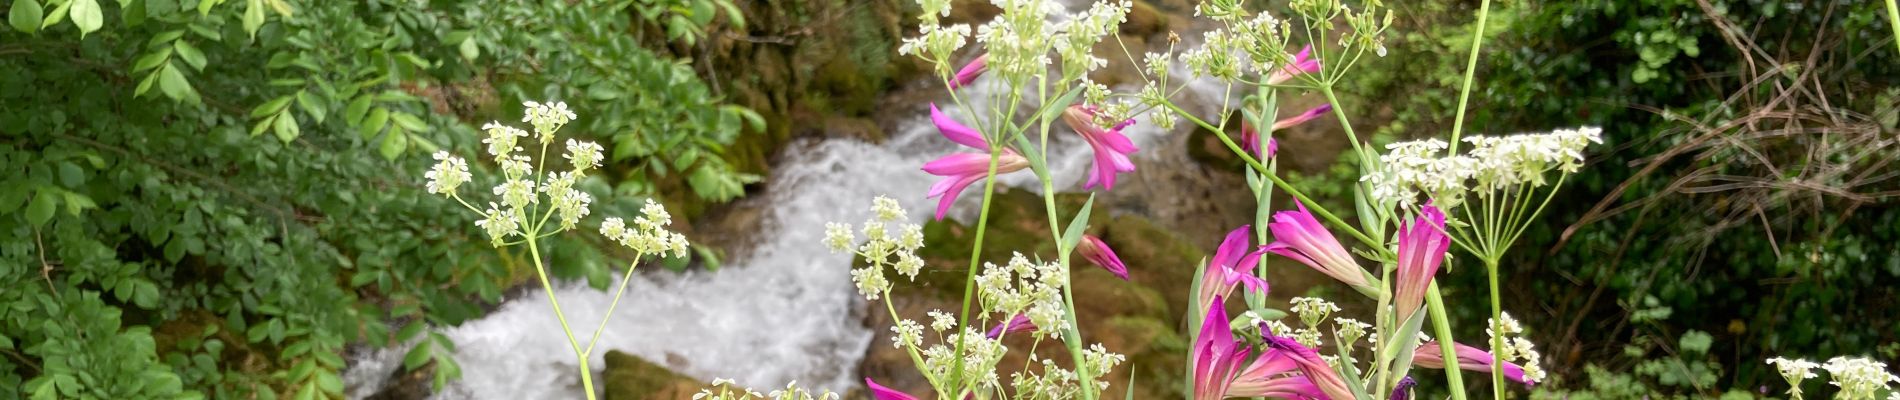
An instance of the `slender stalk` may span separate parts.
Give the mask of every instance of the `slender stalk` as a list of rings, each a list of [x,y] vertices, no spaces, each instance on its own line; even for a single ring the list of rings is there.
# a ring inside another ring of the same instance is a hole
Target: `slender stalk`
[[[1504,399],[1504,363],[1502,350],[1504,345],[1502,332],[1496,332],[1498,321],[1502,321],[1501,310],[1498,263],[1494,258],[1486,258],[1485,263],[1491,292],[1492,320],[1490,328],[1494,331],[1491,341],[1491,351],[1493,355],[1492,376],[1494,399]],[[1456,367],[1454,358],[1448,358],[1446,362],[1448,369]]]
[[[1445,366],[1446,378],[1453,400],[1466,400],[1466,390],[1462,377],[1462,371],[1457,365],[1457,356],[1452,333],[1438,284],[1435,280],[1429,284],[1426,295],[1428,313],[1433,322],[1433,326]]]
[[[634,261],[630,263],[623,276],[622,282],[615,294],[605,315],[597,328],[593,333],[583,353],[590,354],[595,347],[601,334],[604,332],[606,325],[614,313],[630,282],[633,273],[639,262],[639,257],[636,257]]]
[[[1888,14],[1890,28],[1892,28],[1895,39],[1896,48],[1900,50],[1900,6],[1897,6],[1895,0],[1886,0],[1886,6]]]
[[[1474,32],[1471,48],[1463,81],[1457,110],[1455,115],[1449,148],[1449,154],[1456,155],[1458,148],[1471,88],[1475,73],[1475,68],[1479,57],[1488,15],[1488,7],[1491,0],[1482,0],[1480,8],[1476,28]],[[1900,30],[1896,30],[1898,36],[1900,34]],[[1888,0],[1890,5],[1894,0]]]
[[[979,266],[986,228],[995,185],[998,162],[1003,146],[993,144],[985,181],[982,200],[965,283],[966,289],[963,298],[959,322],[966,325],[971,321],[971,300],[974,296],[975,280]],[[952,381],[951,385],[961,385],[965,351],[962,340],[958,340],[956,346],[954,367],[951,372]]]
[[[580,347],[552,289],[542,258],[539,253],[537,241],[530,239],[527,243],[536,268],[537,276],[548,298],[565,336],[574,352],[579,360],[579,369],[586,398],[592,400],[596,398],[591,377],[591,370],[589,366],[589,357]],[[529,232],[530,236],[536,232]]]
[[[1336,118],[1338,118],[1343,129],[1348,135],[1349,140],[1356,154],[1362,157],[1362,162],[1366,155],[1358,138],[1354,130],[1351,125],[1343,107],[1340,106],[1335,94],[1330,84],[1320,86],[1320,91],[1326,98],[1329,104],[1333,105],[1332,110]]]
[[[1342,220],[1314,201],[1308,196],[1273,173],[1271,169],[1262,164],[1242,149],[1220,129],[1213,126],[1171,103],[1166,103],[1168,107],[1187,120],[1213,132],[1230,150],[1239,155],[1247,163],[1256,170],[1269,179],[1278,187],[1310,207],[1311,211],[1370,247],[1377,248],[1384,248],[1384,244],[1367,236],[1355,227],[1346,223]]]

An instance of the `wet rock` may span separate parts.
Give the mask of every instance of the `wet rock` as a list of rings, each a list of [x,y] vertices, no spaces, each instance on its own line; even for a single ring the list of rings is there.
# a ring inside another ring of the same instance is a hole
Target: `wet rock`
[[[708,385],[695,379],[676,373],[661,366],[624,352],[614,350],[605,354],[605,366],[601,381],[605,393],[604,400],[688,400]]]

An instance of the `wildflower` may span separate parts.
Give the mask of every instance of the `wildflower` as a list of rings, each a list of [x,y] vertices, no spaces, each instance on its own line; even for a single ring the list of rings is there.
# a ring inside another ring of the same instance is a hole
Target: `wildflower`
[[[1241,147],[1246,151],[1254,154],[1261,159],[1271,158],[1277,151],[1277,141],[1269,139],[1265,151],[1261,151],[1259,143],[1259,133],[1247,122],[1243,120],[1241,124]],[[1272,126],[1272,131],[1278,131],[1297,126],[1324,115],[1332,109],[1331,104],[1324,104],[1301,113],[1295,116],[1276,121]]]
[[[1363,293],[1377,294],[1378,290],[1371,277],[1354,262],[1350,254],[1336,239],[1301,203],[1296,201],[1297,211],[1283,211],[1275,213],[1269,228],[1276,241],[1264,247],[1266,251],[1296,260],[1314,269],[1349,285]]]
[[[426,187],[429,192],[438,194],[451,195],[460,185],[469,181],[471,177],[466,161],[459,157],[452,156],[446,151],[438,151],[433,156],[438,162],[425,176],[428,180]]]
[[[1409,400],[1411,396],[1410,390],[1417,384],[1416,380],[1409,376],[1401,378],[1399,383],[1395,385],[1394,389],[1389,398],[1391,400]]]
[[[976,78],[984,73],[987,69],[987,63],[988,55],[984,54],[971,61],[959,70],[955,75],[949,84],[949,88],[954,90],[969,85],[974,82]]]
[[[563,157],[569,160],[573,167],[576,175],[581,174],[590,169],[600,166],[603,148],[598,144],[592,142],[578,141],[570,139],[565,144],[567,154]]]
[[[941,198],[935,214],[936,220],[941,220],[960,192],[973,183],[986,177],[992,160],[988,154],[960,153],[943,157],[925,164],[923,169],[930,174],[945,177],[930,188],[927,198]],[[1018,171],[1028,167],[1028,160],[1013,150],[1006,149],[995,161],[997,175]]]
[[[875,400],[918,400],[918,398],[902,392],[886,387],[880,385],[871,379],[867,377],[865,381],[872,392],[872,395]]]
[[[1319,60],[1309,58],[1312,49],[1311,45],[1307,45],[1295,55],[1290,63],[1269,75],[1266,82],[1271,85],[1283,83],[1292,79],[1298,75],[1317,72],[1320,69]]]
[[[1106,190],[1111,190],[1117,174],[1135,171],[1135,166],[1127,156],[1139,150],[1120,130],[1133,123],[1132,119],[1125,120],[1106,130],[1096,123],[1097,109],[1090,106],[1075,105],[1068,108],[1063,115],[1064,121],[1088,142],[1094,152],[1094,166],[1084,187],[1085,189],[1095,187],[1098,183]]]
[[[1241,361],[1250,356],[1251,350],[1239,345],[1234,340],[1221,296],[1216,294],[1201,325],[1201,330],[1192,348],[1191,359],[1191,378],[1193,382],[1194,400],[1219,400],[1230,396],[1227,392],[1229,386],[1240,373]]]
[[[1435,207],[1428,204],[1422,208],[1419,216],[1410,224],[1399,228],[1398,237],[1396,291],[1394,299],[1397,309],[1397,321],[1406,322],[1420,305],[1426,290],[1449,250],[1450,241],[1445,232],[1445,215]]]
[[[1900,381],[1900,378],[1886,372],[1886,364],[1865,358],[1835,357],[1820,367],[1829,372],[1830,383],[1841,389],[1837,398],[1848,399],[1874,399],[1878,391],[1886,389],[1890,381]]]
[[[1793,398],[1800,399],[1802,392],[1799,387],[1805,379],[1817,377],[1813,370],[1821,365],[1804,359],[1788,359],[1780,357],[1776,357],[1767,360],[1768,364],[1775,365],[1790,387],[1789,393]]]
[[[850,225],[833,222],[827,222],[826,235],[823,241],[826,246],[834,252],[846,252],[851,250],[854,238]],[[605,225],[603,225],[603,234],[606,234]],[[613,220],[618,221],[615,217]]]
[[[497,247],[501,246],[504,238],[521,234],[520,227],[519,209],[509,209],[505,211],[499,209],[495,203],[491,202],[488,209],[483,212],[484,219],[478,220],[475,224],[484,230],[491,239],[491,243]]]
[[[1084,234],[1075,250],[1077,254],[1114,274],[1125,281],[1129,279],[1127,267],[1107,244],[1095,236]]]
[[[1251,225],[1244,225],[1229,233],[1218,248],[1211,261],[1204,269],[1198,298],[1203,300],[1202,307],[1209,307],[1206,302],[1230,296],[1236,284],[1244,284],[1247,288],[1264,294],[1268,289],[1267,283],[1253,274],[1254,267],[1263,253],[1257,250],[1249,252]]]
[[[1029,316],[1025,314],[1017,314],[1009,320],[994,326],[985,334],[987,338],[995,339],[1009,333],[1028,331],[1034,330],[1038,328],[1031,320]]]
[[[565,102],[558,102],[540,103],[526,100],[523,104],[525,108],[522,122],[527,122],[534,126],[542,144],[544,145],[553,141],[553,134],[566,124],[577,118],[576,114],[570,110]]]
[[[1335,369],[1322,359],[1316,351],[1309,347],[1303,345],[1290,338],[1270,335],[1265,335],[1263,339],[1269,348],[1277,351],[1293,361],[1297,366],[1298,370],[1310,380],[1327,397],[1341,399],[1355,398],[1345,382],[1337,373]]]
[[[1454,343],[1459,369],[1470,371],[1488,373],[1493,370],[1492,365],[1494,358],[1492,354],[1483,350],[1467,345]],[[1413,363],[1418,366],[1429,368],[1441,369],[1445,368],[1445,363],[1437,341],[1432,341],[1420,345],[1414,352]],[[1538,381],[1537,377],[1526,373],[1525,367],[1512,363],[1507,362],[1504,367],[1505,378],[1532,386]]]
[[[495,122],[491,122],[484,125],[482,129],[489,134],[482,142],[488,145],[487,150],[490,155],[500,158],[519,149],[516,145],[519,138],[525,137],[529,134],[522,130]]]
[[[932,121],[943,136],[952,141],[973,148],[981,150],[989,150],[989,143],[979,131],[961,124],[951,118],[932,103],[930,107]]]
[[[533,181],[522,179],[505,181],[492,189],[493,194],[502,198],[503,203],[518,210],[529,204],[539,204],[539,196],[534,195],[536,187]]]

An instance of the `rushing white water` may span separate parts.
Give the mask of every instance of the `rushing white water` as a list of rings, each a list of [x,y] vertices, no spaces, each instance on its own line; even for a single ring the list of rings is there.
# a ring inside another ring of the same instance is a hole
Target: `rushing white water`
[[[937,202],[922,197],[936,178],[919,170],[926,161],[965,149],[939,137],[922,103],[903,111],[916,114],[882,145],[851,139],[808,141],[788,145],[755,204],[770,208],[765,226],[758,227],[759,246],[716,272],[637,273],[590,362],[597,374],[607,350],[622,350],[698,379],[729,378],[756,388],[775,388],[793,379],[808,387],[842,392],[860,384],[856,368],[873,334],[856,311],[864,304],[849,280],[850,257],[831,253],[819,243],[826,221],[857,223],[865,219],[872,199],[882,194],[898,200],[919,224],[928,217]],[[458,345],[455,356],[465,375],[436,396],[440,398],[510,399],[579,398],[578,367],[543,294],[536,291],[506,303],[488,316],[441,331]],[[571,326],[583,336],[598,324],[612,298],[611,293],[569,281],[555,290]],[[1088,145],[1062,127],[1054,128],[1050,163],[1060,189],[1076,187],[1092,162]],[[346,376],[354,399],[375,393],[400,362],[405,349],[393,347],[357,357]],[[1146,147],[1161,133],[1144,123],[1124,130],[1138,146]],[[982,107],[992,85],[982,81],[961,93],[972,107]],[[951,211],[952,218],[973,216],[978,189],[971,189]],[[1001,179],[1001,183],[1039,191],[1033,175],[1024,170]],[[953,105],[939,104],[961,120],[968,121]]]

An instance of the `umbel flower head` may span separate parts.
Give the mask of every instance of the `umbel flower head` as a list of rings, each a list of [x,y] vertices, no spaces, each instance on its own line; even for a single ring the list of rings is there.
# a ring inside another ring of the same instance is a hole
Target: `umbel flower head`
[[[508,245],[511,238],[535,238],[578,227],[582,219],[590,215],[594,196],[577,188],[590,171],[602,167],[603,147],[590,141],[570,139],[565,142],[562,156],[570,166],[567,170],[537,170],[544,160],[537,161],[520,147],[520,139],[529,136],[528,132],[496,121],[483,125],[485,150],[501,172],[498,183],[489,190],[491,197],[485,201],[464,199],[459,192],[460,187],[473,180],[467,161],[446,151],[435,153],[437,164],[425,174],[427,191],[458,200],[481,217],[476,223],[496,247]],[[602,221],[600,232],[608,238],[646,254],[670,253],[683,257],[688,246],[685,236],[666,230],[672,220],[663,207],[650,199],[631,227],[618,217]],[[564,102],[530,102],[523,102],[526,109],[523,121],[534,126],[542,150],[534,154],[545,154],[557,131],[578,117]],[[476,209],[473,204],[487,203],[486,209]]]

